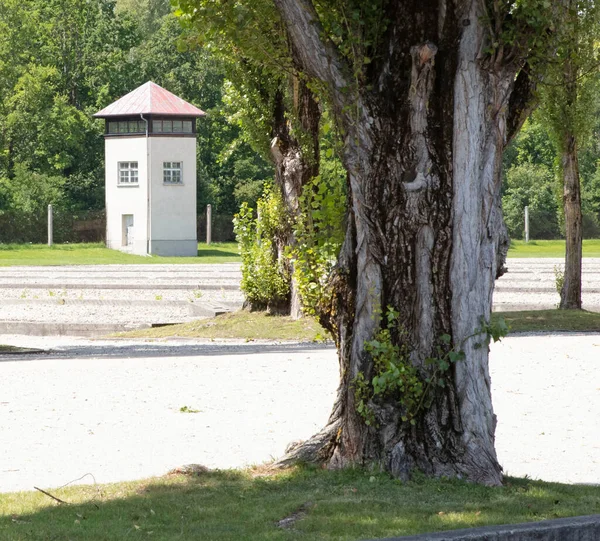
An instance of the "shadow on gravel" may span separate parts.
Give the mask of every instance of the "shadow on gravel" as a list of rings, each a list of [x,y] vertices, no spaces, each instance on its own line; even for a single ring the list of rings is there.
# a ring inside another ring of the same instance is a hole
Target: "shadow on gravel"
[[[249,342],[242,344],[221,344],[217,343],[197,344],[134,344],[112,345],[103,344],[93,345],[80,345],[68,346],[41,352],[25,353],[18,355],[4,355],[0,353],[0,362],[18,362],[50,359],[75,358],[149,358],[236,355],[256,355],[268,353],[281,353],[286,354],[308,352],[325,349],[335,349],[333,343],[284,343],[270,344]]]

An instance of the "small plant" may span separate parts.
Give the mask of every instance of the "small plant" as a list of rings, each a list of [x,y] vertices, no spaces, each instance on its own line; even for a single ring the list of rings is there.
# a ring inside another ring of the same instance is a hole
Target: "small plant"
[[[559,265],[554,266],[555,283],[556,289],[559,294],[561,294],[564,284],[565,279],[565,275],[563,270]]]
[[[49,289],[48,293],[50,297],[53,297],[57,294],[54,291],[50,290]]]
[[[201,298],[202,298],[203,294],[201,290],[197,289],[191,292],[192,296],[190,297],[188,297],[188,301],[192,303]]]
[[[28,297],[29,291],[26,289],[24,289],[21,294],[20,297],[20,298],[24,299]]]
[[[179,410],[180,412],[185,413],[199,413],[201,410],[191,408],[187,406],[182,406]]]
[[[156,301],[161,301],[163,298],[163,296],[158,294],[154,296]]]

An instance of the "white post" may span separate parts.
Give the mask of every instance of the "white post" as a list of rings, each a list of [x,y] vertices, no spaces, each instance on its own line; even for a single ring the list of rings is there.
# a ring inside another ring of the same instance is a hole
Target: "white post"
[[[52,204],[48,204],[48,246],[52,246],[53,244],[53,209]]]
[[[525,206],[525,242],[528,243],[529,241],[529,215],[528,206]]]
[[[210,204],[208,204],[207,207],[207,215],[206,220],[207,218],[206,231],[206,241],[207,245],[211,245],[212,230],[211,232],[212,226],[212,208]]]

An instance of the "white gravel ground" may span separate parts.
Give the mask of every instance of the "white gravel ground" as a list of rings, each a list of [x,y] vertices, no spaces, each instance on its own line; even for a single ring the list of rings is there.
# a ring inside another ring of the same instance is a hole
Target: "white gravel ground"
[[[339,377],[334,349],[256,344],[220,345],[188,342],[162,343],[88,341],[80,339],[16,337],[2,337],[4,344],[62,347],[62,353],[39,357],[3,356],[0,363],[0,442],[0,491],[27,490],[33,486],[56,487],[91,471],[99,483],[164,474],[169,469],[187,462],[222,468],[260,463],[280,454],[289,441],[308,437],[326,421]],[[507,474],[574,483],[600,483],[600,438],[597,424],[600,413],[600,336],[596,335],[510,337],[492,347],[491,362],[494,403],[498,415],[497,450]],[[196,413],[180,413],[182,406],[200,410]]]
[[[183,322],[194,318],[187,305],[172,306],[169,302],[189,302],[234,308],[242,306],[243,296],[237,287],[240,279],[240,264],[235,263],[218,265],[109,265],[54,267],[0,267],[0,321],[43,322],[66,324],[71,323],[98,323],[127,324]],[[508,310],[554,308],[560,300],[555,287],[555,267],[561,267],[563,263],[560,259],[508,259],[508,273],[498,281],[494,298],[494,310]],[[586,258],[584,262],[584,285],[583,300],[585,308],[600,311],[600,259]],[[168,285],[181,285],[184,289],[164,289]],[[124,306],[125,301],[132,301],[132,305]],[[47,287],[32,287],[45,283]],[[122,286],[126,289],[114,289]]]
[[[218,265],[108,265],[53,267],[0,267],[0,321],[41,322],[60,324],[87,324],[91,323],[133,325],[137,324],[186,322],[198,318],[191,310],[191,304],[235,308],[242,306],[243,297],[238,288],[240,277],[240,264],[222,264]],[[168,289],[176,285],[182,289]]]

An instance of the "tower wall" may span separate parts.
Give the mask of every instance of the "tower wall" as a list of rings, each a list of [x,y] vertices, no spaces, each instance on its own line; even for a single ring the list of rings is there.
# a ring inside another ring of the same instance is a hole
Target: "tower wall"
[[[196,193],[196,137],[177,136],[165,137],[154,136],[149,138],[149,158],[151,166],[151,187],[150,192],[151,206],[150,229],[150,253],[167,256],[197,256]],[[182,183],[164,183],[164,162],[179,162],[182,166]]]
[[[105,139],[105,164],[106,210],[107,220],[106,241],[107,247],[141,255],[147,254],[148,240],[148,231],[147,222],[149,203],[148,197],[147,168],[148,163],[146,137],[144,135],[137,137],[117,137]],[[119,184],[119,162],[138,162],[138,184]],[[133,216],[133,226],[131,231],[134,241],[128,245],[127,241],[132,240],[125,235],[125,221],[124,216]]]

